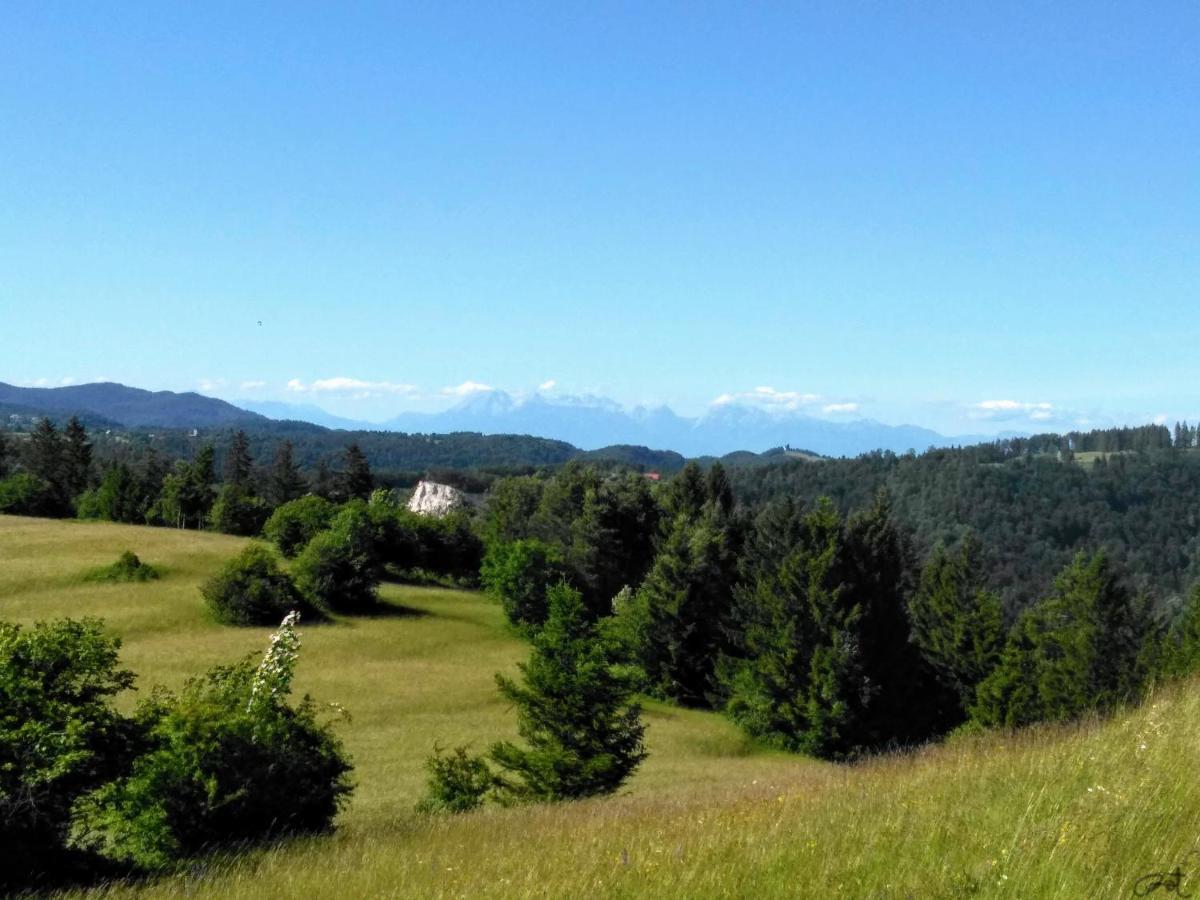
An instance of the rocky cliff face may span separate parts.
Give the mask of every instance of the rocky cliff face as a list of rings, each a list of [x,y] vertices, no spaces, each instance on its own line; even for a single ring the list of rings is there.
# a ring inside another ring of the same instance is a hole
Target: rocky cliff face
[[[467,505],[466,496],[459,490],[449,485],[425,481],[419,481],[408,504],[408,509],[419,514],[440,517]]]

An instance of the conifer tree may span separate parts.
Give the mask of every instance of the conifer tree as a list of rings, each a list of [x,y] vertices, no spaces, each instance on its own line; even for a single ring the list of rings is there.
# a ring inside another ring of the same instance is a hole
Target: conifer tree
[[[976,687],[998,663],[1005,637],[1000,597],[988,589],[984,581],[981,543],[972,532],[964,538],[956,552],[950,553],[941,543],[935,547],[921,574],[919,585],[909,605],[914,642],[938,674],[939,680],[957,694],[964,713],[974,703]]]
[[[697,519],[709,499],[708,485],[698,464],[690,461],[684,467],[667,486],[663,502],[664,510],[663,527],[669,531],[678,517],[682,516],[689,521]]]
[[[92,459],[92,447],[88,439],[86,430],[77,417],[72,416],[64,430],[62,451],[63,459],[63,479],[64,487],[70,497],[74,497],[86,490],[91,479]]]
[[[580,593],[561,582],[548,593],[549,616],[534,638],[530,661],[521,665],[521,683],[497,674],[500,691],[517,709],[518,731],[527,747],[503,741],[492,746],[489,756],[507,774],[501,777],[506,791],[519,800],[568,800],[617,791],[645,757],[640,707],[633,700],[636,678],[616,644],[591,621]]]
[[[3,430],[0,430],[0,479],[6,477],[8,473],[9,463],[8,465],[9,451],[8,441]]]
[[[279,444],[268,476],[267,499],[271,505],[277,507],[303,496],[307,486],[293,457],[293,447],[290,441],[284,440]]]
[[[1182,608],[1165,636],[1161,653],[1160,672],[1169,677],[1185,676],[1200,671],[1200,583],[1192,590]]]
[[[345,470],[342,477],[342,488],[346,499],[368,499],[372,491],[374,483],[368,461],[357,443],[351,443],[345,450]]]
[[[727,517],[731,515],[734,504],[734,494],[726,471],[720,462],[714,462],[709,470],[706,480],[706,488],[708,500],[718,516]]]
[[[57,488],[64,484],[63,447],[62,438],[52,421],[43,417],[30,435],[28,455],[28,467],[31,472]]]
[[[1106,709],[1136,696],[1147,678],[1146,643],[1157,636],[1147,601],[1133,595],[1118,577],[1103,550],[1089,557],[1082,552],[1057,576],[1052,594],[1021,616],[1007,642],[998,667],[979,685],[972,718],[984,725],[1020,726],[1039,721],[1069,720],[1093,709]]]
[[[662,543],[649,573],[629,602],[620,611],[612,628],[632,649],[646,676],[647,686],[655,695],[693,706],[710,706],[717,692],[715,673],[716,663],[725,649],[732,608],[733,587],[736,577],[736,559],[725,534],[709,517],[692,524],[680,516]]]
[[[253,465],[253,461],[249,451],[249,444],[247,436],[243,430],[238,430],[235,434],[225,457],[223,468],[223,483],[227,485],[235,485],[241,488],[249,490]]]
[[[780,508],[771,518],[782,519],[792,543],[788,548],[765,546],[762,534],[750,540],[757,558],[745,572],[748,577],[739,591],[736,655],[721,668],[728,692],[727,710],[749,733],[779,746],[828,758],[848,758],[868,750],[923,740],[946,726],[948,700],[933,681],[931,672],[910,642],[905,607],[910,565],[905,540],[893,523],[886,498],[881,496],[871,509],[844,522],[827,498],[797,522],[795,509]]]

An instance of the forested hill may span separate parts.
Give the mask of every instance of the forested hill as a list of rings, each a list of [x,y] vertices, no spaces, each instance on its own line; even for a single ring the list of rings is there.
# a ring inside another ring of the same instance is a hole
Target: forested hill
[[[78,414],[83,421],[92,416],[128,427],[199,428],[237,424],[268,423],[266,417],[239,408],[221,400],[190,392],[149,391],[109,382],[51,388],[14,386],[0,382],[0,407],[11,407],[10,412],[38,411],[43,413]]]
[[[738,500],[754,511],[779,498],[790,497],[809,503],[827,495],[843,510],[865,507],[881,487],[889,492],[897,516],[911,529],[922,551],[940,541],[953,545],[969,527],[982,538],[990,584],[1001,592],[1010,611],[1033,602],[1078,550],[1104,547],[1122,565],[1135,586],[1167,599],[1200,580],[1200,452],[1192,435],[1173,448],[1169,431],[1160,429],[1166,440],[1140,441],[1146,448],[1076,454],[1052,449],[1057,443],[1028,444],[1015,453],[1011,446],[990,445],[952,450],[933,450],[921,455],[869,454],[853,460],[828,460],[817,464],[792,462],[729,471]],[[1119,447],[1120,434],[1115,432],[1096,433],[1095,438]]]

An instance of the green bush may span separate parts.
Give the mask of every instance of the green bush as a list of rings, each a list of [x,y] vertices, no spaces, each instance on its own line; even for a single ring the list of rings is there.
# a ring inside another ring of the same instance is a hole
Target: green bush
[[[547,615],[547,592],[550,586],[564,579],[567,573],[561,555],[557,549],[539,540],[531,538],[492,544],[485,555],[480,572],[480,579],[488,593],[499,600],[510,623],[519,628],[528,629],[539,627],[545,620]]]
[[[382,575],[382,565],[379,555],[377,531],[363,501],[355,501],[346,505],[331,523],[329,529],[318,534],[311,540],[297,559],[293,569],[300,592],[313,604],[334,612],[349,614],[372,612],[379,604],[376,591]]]
[[[104,634],[99,620],[64,620],[23,628],[0,621],[0,892],[64,874],[72,858],[67,846],[73,804],[80,796],[121,773],[136,742],[130,722],[110,708],[109,699],[133,685],[133,673],[118,668],[119,639]]]
[[[273,555],[266,547],[259,544],[251,544],[225,565],[219,573],[204,584],[200,589],[210,610],[218,620],[226,624],[244,626],[267,625],[280,621],[290,610],[300,610],[308,616],[315,612],[298,591],[289,576],[280,570]]]
[[[47,481],[31,473],[21,472],[0,481],[0,512],[15,515],[56,517],[64,514],[63,504],[58,491]]]
[[[481,806],[489,792],[493,791],[497,785],[496,779],[483,758],[469,755],[466,748],[461,745],[448,754],[443,754],[439,748],[427,761],[426,766],[429,773],[427,784],[427,796],[417,806],[418,811],[431,813],[442,812],[458,813],[472,810]]]
[[[141,561],[137,555],[127,549],[113,564],[92,570],[85,575],[85,581],[120,583],[141,582],[156,580],[161,576],[155,567]]]
[[[230,667],[219,667],[187,683],[178,697],[161,691],[139,707],[137,719],[147,732],[150,749],[135,760],[130,773],[93,792],[78,805],[78,841],[108,858],[154,871],[218,847],[288,834],[327,831],[352,789],[348,777],[351,767],[329,724],[317,721],[315,703],[308,697],[294,707],[286,702],[299,644],[294,628],[297,617],[293,613],[274,636],[267,655],[256,669],[251,659]]]
[[[338,510],[337,506],[323,497],[309,495],[283,504],[274,511],[263,526],[263,533],[269,540],[273,541],[284,556],[290,558],[295,556],[314,536],[328,527]]]

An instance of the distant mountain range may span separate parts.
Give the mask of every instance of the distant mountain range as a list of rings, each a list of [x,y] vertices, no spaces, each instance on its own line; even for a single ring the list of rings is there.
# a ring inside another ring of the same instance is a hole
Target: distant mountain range
[[[773,411],[735,403],[715,406],[699,418],[682,417],[666,406],[625,408],[602,397],[550,397],[538,394],[520,399],[502,391],[481,391],[446,411],[435,413],[405,413],[379,424],[337,417],[315,406],[239,400],[240,406],[195,393],[153,392],[113,383],[100,383],[54,388],[26,388],[0,383],[0,412],[25,413],[36,410],[63,415],[75,414],[128,427],[201,428],[262,425],[268,420],[294,420],[332,429],[437,434],[466,431],[487,434],[520,434],[561,440],[587,451],[619,445],[668,449],[689,457],[720,456],[737,451],[761,452],[771,448],[789,446],[828,456],[852,456],[878,449],[899,452],[991,440],[985,436],[948,437],[914,425],[891,426],[868,419],[834,422],[791,411]]]
[[[734,403],[717,406],[698,418],[680,416],[666,406],[626,409],[610,399],[595,396],[549,397],[538,393],[521,399],[500,390],[481,392],[444,411],[435,413],[404,413],[377,425],[336,418],[316,407],[242,402],[246,407],[275,418],[293,418],[337,428],[380,429],[410,433],[448,433],[460,431],[525,434],[564,440],[586,451],[621,444],[674,450],[688,457],[719,456],[742,450],[761,452],[774,447],[792,446],[828,456],[853,456],[876,449],[900,452],[991,440],[988,436],[947,437],[929,429],[911,425],[891,426],[867,418],[838,423],[794,412],[772,412],[753,406]]]

